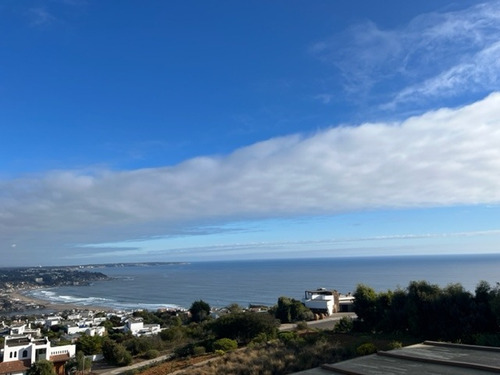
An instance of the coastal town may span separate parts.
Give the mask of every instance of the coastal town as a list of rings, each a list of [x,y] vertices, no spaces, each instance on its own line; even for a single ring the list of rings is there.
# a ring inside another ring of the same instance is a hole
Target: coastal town
[[[216,308],[201,300],[194,301],[189,309],[161,308],[154,311],[142,310],[119,311],[103,307],[56,304],[33,299],[25,293],[31,288],[43,288],[49,285],[87,285],[97,280],[106,280],[100,272],[60,267],[51,269],[8,269],[1,274],[3,298],[7,301],[0,314],[0,375],[64,375],[89,374],[104,375],[135,374],[150,375],[174,373],[178,375],[245,374],[286,374],[319,375],[345,372],[365,374],[364,369],[390,365],[383,361],[390,356],[403,369],[408,366],[405,353],[418,360],[419,373],[436,370],[435,374],[448,373],[450,366],[464,367],[460,359],[464,351],[474,354],[469,359],[474,367],[489,369],[498,352],[498,323],[500,315],[500,285],[491,286],[485,281],[479,282],[474,295],[457,283],[443,288],[423,281],[411,281],[407,288],[378,293],[367,285],[359,284],[354,292],[343,295],[334,289],[320,288],[305,290],[302,300],[281,296],[273,306],[251,305],[245,307],[235,304]],[[451,360],[435,370],[428,357],[444,351]]]
[[[105,267],[120,267],[122,264],[107,265],[76,266],[66,267],[39,267],[2,269],[0,273],[0,344],[4,344],[1,351],[0,374],[20,375],[28,373],[32,367],[41,360],[51,362],[57,375],[72,373],[78,366],[74,363],[76,354],[80,351],[84,352],[85,360],[95,364],[102,362],[114,362],[107,357],[101,343],[110,337],[124,337],[141,339],[167,335],[170,328],[183,322],[200,322],[208,317],[213,320],[235,312],[266,313],[259,316],[268,317],[270,306],[250,306],[246,308],[234,305],[222,308],[208,307],[200,300],[201,311],[197,313],[192,309],[166,308],[151,312],[141,310],[119,311],[104,307],[58,304],[32,298],[25,293],[33,289],[72,285],[77,286],[108,280],[108,276],[94,270]],[[321,320],[326,323],[329,317],[337,313],[342,313],[329,323],[330,328],[343,316],[353,316],[352,310],[353,296],[341,296],[338,292],[321,288],[316,290],[306,291],[301,304],[308,320]],[[285,331],[294,329],[293,319],[285,319],[279,329]],[[83,342],[90,339],[98,343],[95,348],[82,350]],[[161,353],[150,354],[146,357],[152,359]],[[140,363],[144,358],[139,357],[133,360]],[[114,364],[120,366],[132,360]],[[290,305],[299,301],[286,301]],[[270,321],[270,327],[274,326],[274,321]],[[138,267],[144,264],[133,264]],[[278,303],[284,303],[282,299]]]

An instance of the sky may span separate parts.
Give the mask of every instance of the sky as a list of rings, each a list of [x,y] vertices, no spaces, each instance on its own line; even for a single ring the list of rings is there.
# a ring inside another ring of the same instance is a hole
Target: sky
[[[398,0],[155,1],[41,0],[1,0],[0,5],[0,248],[3,266],[64,265],[119,262],[176,261],[479,253],[500,253],[500,1],[462,1],[402,2]]]

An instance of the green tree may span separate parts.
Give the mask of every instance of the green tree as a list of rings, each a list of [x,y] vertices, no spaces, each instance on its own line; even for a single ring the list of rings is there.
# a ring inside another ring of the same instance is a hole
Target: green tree
[[[362,328],[366,330],[374,330],[376,327],[378,322],[377,319],[377,295],[373,288],[363,284],[359,284],[356,289],[353,295],[355,298],[353,307],[356,314],[358,317],[360,323],[361,321]]]
[[[333,331],[336,333],[348,333],[352,331],[353,327],[353,320],[352,318],[348,316],[343,316],[334,327]]]
[[[408,329],[407,297],[407,293],[403,289],[398,289],[392,293],[391,303],[389,308],[388,317],[386,324],[385,329],[390,332],[406,332]]]
[[[116,315],[112,315],[108,318],[107,322],[110,322],[112,325],[112,327],[118,327],[122,325],[122,321],[120,317]]]
[[[160,336],[162,340],[172,343],[173,345],[177,345],[185,340],[186,334],[186,329],[182,326],[176,326],[169,328],[160,332]]]
[[[282,323],[289,323],[299,321],[305,321],[313,319],[313,314],[310,309],[306,307],[299,301],[295,299],[281,296],[278,300],[277,306],[274,309],[274,314],[277,319]]]
[[[243,312],[243,310],[241,306],[240,307],[237,303],[233,303],[228,306],[227,307],[230,313],[239,313]]]
[[[490,294],[489,302],[491,311],[496,321],[497,326],[500,326],[500,283],[497,282],[495,287],[491,289]]]
[[[217,340],[213,343],[213,347],[214,351],[219,350],[221,350],[225,352],[231,351],[237,349],[238,345],[236,341],[228,338],[222,338]]]
[[[210,305],[204,301],[203,300],[199,300],[192,303],[191,308],[190,306],[189,312],[191,313],[191,317],[192,321],[196,322],[200,322],[206,320],[210,313]]]
[[[421,336],[427,338],[436,338],[437,334],[440,330],[439,324],[437,320],[439,312],[439,301],[441,292],[439,286],[431,284],[425,281],[411,281],[408,287],[408,298],[407,302],[408,322],[410,332],[417,336]]]
[[[491,303],[492,289],[489,283],[485,281],[480,281],[478,285],[476,286],[474,299],[475,303],[475,310],[476,314],[475,319],[475,331],[480,333],[485,332],[494,332],[496,328],[496,320],[492,310]]]
[[[451,340],[453,341],[469,337],[473,332],[474,327],[475,305],[473,296],[459,284],[450,284],[442,290],[439,301],[438,310],[439,315],[434,318],[439,322],[440,330],[438,339]]]
[[[130,353],[126,349],[123,345],[116,343],[110,339],[106,339],[103,343],[102,349],[104,358],[110,363],[116,365],[120,366],[124,366],[129,365],[132,361],[132,357]]]
[[[92,360],[91,358],[87,358],[83,352],[81,351],[77,351],[75,357],[68,361],[65,365],[66,369],[70,369],[80,371],[78,372],[90,371],[92,366]]]
[[[229,338],[241,343],[246,344],[261,333],[265,334],[269,337],[275,336],[277,332],[278,323],[272,315],[265,313],[244,312],[244,313],[231,314],[225,315],[214,321],[210,326],[211,330],[215,334],[216,338]]]
[[[102,352],[102,347],[103,337],[96,335],[92,336],[84,334],[82,334],[76,343],[76,347],[77,351],[82,351],[86,355],[98,354]]]
[[[27,375],[55,375],[55,369],[53,363],[48,360],[39,360],[31,365],[27,372]]]

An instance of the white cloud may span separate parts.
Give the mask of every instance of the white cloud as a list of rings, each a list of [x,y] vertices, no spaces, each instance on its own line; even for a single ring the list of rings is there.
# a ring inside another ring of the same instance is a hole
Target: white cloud
[[[16,238],[16,253],[28,258],[34,250],[64,250],[76,243],[98,243],[180,233],[191,226],[263,218],[329,214],[367,209],[447,206],[465,204],[497,204],[500,199],[500,93],[495,93],[480,101],[460,109],[444,109],[408,119],[400,123],[369,123],[354,127],[336,127],[307,136],[299,135],[271,139],[240,149],[227,156],[194,158],[176,166],[128,171],[53,171],[44,175],[0,181],[0,243],[12,245],[12,238]]]
[[[369,95],[376,90],[376,100],[389,102],[383,108],[392,108],[399,104],[428,102],[437,98],[451,98],[472,92],[485,93],[497,90],[500,84],[500,50],[499,46],[500,34],[500,1],[490,1],[459,11],[426,14],[418,17],[405,26],[398,29],[384,30],[372,22],[357,25],[344,33],[326,41],[319,42],[312,48],[312,52],[324,61],[335,64],[342,74],[346,91],[357,96]]]
[[[45,25],[50,24],[55,21],[56,21],[56,17],[45,8],[41,7],[37,8],[33,8],[29,9],[29,13],[31,20],[31,26],[41,26]]]

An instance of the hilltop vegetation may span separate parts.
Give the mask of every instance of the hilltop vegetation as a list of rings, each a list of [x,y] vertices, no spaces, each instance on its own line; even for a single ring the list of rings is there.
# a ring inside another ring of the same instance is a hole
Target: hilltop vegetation
[[[220,357],[214,357],[203,365],[186,369],[182,374],[198,375],[233,374],[237,375],[270,374],[285,374],[318,366],[323,363],[331,363],[382,350],[388,350],[430,339],[484,345],[500,346],[500,286],[491,287],[487,282],[480,282],[474,293],[467,292],[460,284],[452,284],[444,288],[422,281],[410,282],[406,289],[377,293],[371,287],[359,284],[355,293],[355,311],[359,319],[343,318],[333,330],[318,331],[310,328],[305,322],[299,323],[296,331],[280,332],[275,329],[259,333],[257,329],[247,337],[241,336],[238,329],[245,326],[237,322],[241,319],[253,329],[257,326],[252,323],[253,315],[231,314],[212,322],[209,317],[204,322],[177,327],[174,335],[171,327],[162,335],[165,340],[190,336],[193,341],[178,353],[178,359],[147,370],[144,375],[161,375],[196,362],[195,358],[201,358],[214,347],[208,344],[216,337],[230,336],[241,345],[239,350],[232,350]],[[281,297],[277,305],[270,310],[273,318],[280,317],[284,322],[292,318],[287,313],[301,309],[292,301]],[[300,311],[300,315],[308,315],[306,311]]]
[[[0,289],[6,290],[11,289],[37,287],[51,287],[65,285],[86,285],[92,282],[100,280],[105,280],[110,279],[105,274],[98,272],[84,271],[70,267],[29,267],[25,268],[4,268],[0,269]]]
[[[355,300],[354,308],[358,318],[354,327],[359,331],[394,333],[406,333],[425,339],[452,341],[460,341],[464,343],[500,346],[499,326],[500,322],[500,283],[492,288],[487,282],[481,281],[477,286],[474,294],[467,291],[459,284],[451,284],[443,288],[424,281],[412,281],[405,290],[400,289],[393,291],[378,293],[368,286],[359,284],[354,294]]]

